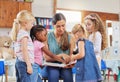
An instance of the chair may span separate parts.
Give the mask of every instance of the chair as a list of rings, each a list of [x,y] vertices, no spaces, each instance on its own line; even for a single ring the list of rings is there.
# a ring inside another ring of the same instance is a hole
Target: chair
[[[111,71],[112,73],[112,69],[111,68],[107,68],[108,72],[107,77],[108,75],[108,79],[109,81],[110,73]]]
[[[0,59],[0,76],[2,76],[1,82],[3,82],[3,76],[5,73],[4,60],[2,59]]]
[[[108,68],[106,65],[106,63],[102,58],[101,63],[101,71],[104,73],[102,74],[104,77],[105,80],[106,78],[106,70],[108,70],[107,77],[107,78],[109,81],[110,73],[113,72],[111,68]],[[118,79],[117,78],[116,74],[113,75],[114,80]]]
[[[106,74],[107,66],[106,68],[106,63],[102,58],[101,63],[101,71],[103,72],[102,76],[103,74],[104,79],[106,79]]]

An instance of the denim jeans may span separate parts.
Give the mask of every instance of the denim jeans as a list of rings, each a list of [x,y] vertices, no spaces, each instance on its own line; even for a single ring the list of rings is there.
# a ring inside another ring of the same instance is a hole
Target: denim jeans
[[[31,82],[30,78],[30,74],[27,73],[27,67],[26,63],[21,61],[17,59],[16,60],[16,65],[15,63],[16,72],[16,76],[17,82]]]
[[[59,79],[60,77],[63,78],[64,82],[73,82],[73,80],[72,69],[70,68],[66,68],[52,67],[48,67],[48,82],[59,82]]]
[[[39,71],[42,77],[48,77],[48,71],[47,66],[45,66],[41,69],[39,70],[41,71]]]
[[[41,69],[39,65],[35,63],[31,66],[33,67],[33,72],[30,77],[31,78],[31,82],[42,82],[42,80],[40,76],[41,76],[39,72],[39,69]]]

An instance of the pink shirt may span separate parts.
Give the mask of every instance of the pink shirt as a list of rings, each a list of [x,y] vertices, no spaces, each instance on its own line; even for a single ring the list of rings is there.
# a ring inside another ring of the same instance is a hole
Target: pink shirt
[[[42,65],[43,57],[43,51],[40,49],[45,46],[44,43],[43,43],[39,41],[35,40],[34,42],[33,40],[34,48],[34,62],[40,65]]]

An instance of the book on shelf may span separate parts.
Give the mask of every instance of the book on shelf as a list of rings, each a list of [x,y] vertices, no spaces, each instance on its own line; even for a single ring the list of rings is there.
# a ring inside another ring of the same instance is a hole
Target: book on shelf
[[[49,66],[58,67],[65,67],[69,65],[74,64],[78,61],[76,60],[74,61],[72,61],[67,64],[61,63],[62,64],[58,63],[55,63],[43,61],[43,64],[41,65],[45,66]]]

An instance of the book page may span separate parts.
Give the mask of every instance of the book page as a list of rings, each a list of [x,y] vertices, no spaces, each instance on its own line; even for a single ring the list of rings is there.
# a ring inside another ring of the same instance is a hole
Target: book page
[[[71,61],[71,62],[67,64],[61,63],[63,64],[49,62],[44,61],[43,64],[43,66],[47,66],[60,67],[64,67],[68,65],[74,64],[78,61],[74,60],[76,61]]]

